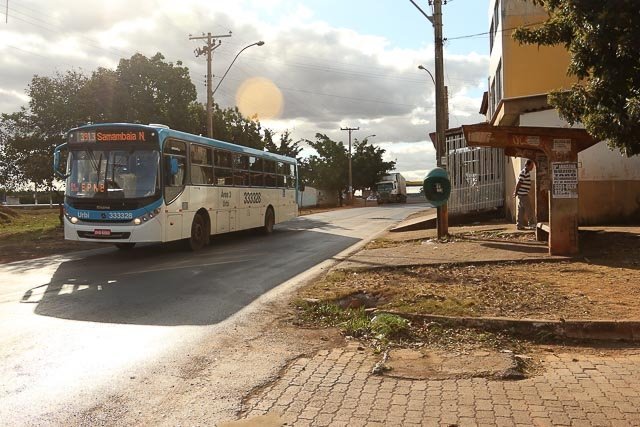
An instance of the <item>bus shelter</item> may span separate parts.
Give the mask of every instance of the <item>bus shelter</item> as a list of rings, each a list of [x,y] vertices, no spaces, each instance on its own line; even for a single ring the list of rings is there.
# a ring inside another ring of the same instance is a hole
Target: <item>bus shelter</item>
[[[538,127],[502,126],[492,126],[487,123],[461,126],[468,146],[503,148],[506,156],[529,158],[536,164],[535,172],[536,192],[535,197],[536,235],[540,236],[544,232],[548,233],[549,254],[554,255],[573,255],[579,252],[578,237],[578,153],[598,143],[583,129]]]

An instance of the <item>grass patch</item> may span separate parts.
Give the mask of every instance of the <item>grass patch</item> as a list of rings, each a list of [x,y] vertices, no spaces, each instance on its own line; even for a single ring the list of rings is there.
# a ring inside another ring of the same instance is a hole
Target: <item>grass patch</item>
[[[344,335],[359,338],[374,338],[380,341],[387,342],[405,337],[409,334],[410,328],[409,321],[397,315],[382,313],[371,319],[364,308],[352,309],[342,309],[338,305],[327,302],[312,302],[301,300],[294,303],[300,314],[299,318],[305,324],[313,326],[338,327]]]
[[[41,210],[27,210],[21,211],[11,210],[17,214],[17,217],[7,213],[8,221],[0,223],[0,239],[5,240],[14,240],[31,241],[49,237],[53,234],[60,228],[59,213],[58,209],[43,209]]]
[[[457,298],[443,297],[436,299],[421,299],[419,297],[412,301],[403,301],[389,305],[393,310],[411,313],[422,313],[447,316],[472,316],[478,314],[476,309],[478,302],[471,299],[466,299],[462,300]]]
[[[378,314],[371,321],[371,330],[378,337],[386,341],[400,339],[408,335],[410,330],[410,323],[408,320],[397,315],[385,313]]]

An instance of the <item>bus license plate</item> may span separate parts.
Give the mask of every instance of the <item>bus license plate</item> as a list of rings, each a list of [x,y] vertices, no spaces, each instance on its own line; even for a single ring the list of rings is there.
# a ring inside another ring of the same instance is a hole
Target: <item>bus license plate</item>
[[[109,229],[94,229],[94,236],[110,236],[111,234],[111,230]]]

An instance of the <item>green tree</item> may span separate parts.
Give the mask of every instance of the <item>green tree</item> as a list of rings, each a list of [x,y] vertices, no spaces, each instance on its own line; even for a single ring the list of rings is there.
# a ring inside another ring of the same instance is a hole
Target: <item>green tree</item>
[[[261,150],[266,146],[263,138],[261,125],[259,121],[246,118],[242,115],[237,107],[222,110],[215,104],[213,118],[213,138],[221,140],[231,142],[236,144]]]
[[[3,152],[2,177],[7,179],[3,186],[7,188],[15,190],[25,186],[29,183],[33,183],[37,187],[45,187],[52,190],[54,178],[51,166],[52,159],[51,154],[55,145],[62,142],[62,135],[48,135],[32,124],[31,118],[24,109],[17,113],[2,115],[2,130],[8,129],[8,136],[3,142]]]
[[[116,87],[115,100],[122,109],[118,114],[125,122],[150,123],[164,123],[174,129],[189,130],[194,126],[193,118],[189,114],[191,104],[196,100],[197,94],[196,89],[191,81],[187,67],[183,67],[179,60],[174,64],[166,61],[162,53],[156,53],[153,57],[148,58],[141,54],[135,54],[129,59],[121,59],[116,71],[118,83]]]
[[[27,88],[27,94],[30,98],[29,108],[20,113],[24,115],[23,120],[28,122],[24,131],[28,133],[30,127],[32,135],[56,139],[51,144],[62,143],[63,137],[68,130],[79,125],[83,122],[84,115],[80,101],[80,94],[88,79],[84,74],[74,71],[68,71],[64,74],[58,73],[51,77],[34,76]]]
[[[354,190],[363,190],[367,188],[373,188],[376,182],[380,180],[382,176],[395,168],[395,161],[386,162],[382,159],[386,150],[369,144],[367,138],[361,141],[355,140],[352,161],[352,177]]]
[[[17,189],[19,183],[24,181],[23,175],[16,161],[15,152],[11,143],[11,139],[16,132],[15,126],[17,117],[13,116],[20,113],[2,114],[0,124],[0,188],[13,191]]]
[[[324,134],[316,133],[316,141],[306,141],[318,154],[309,156],[308,161],[307,177],[309,184],[313,185],[318,188],[336,193],[342,206],[342,193],[346,189],[348,182],[347,172],[348,164],[347,150],[343,144],[332,140]]]
[[[573,125],[580,121],[594,138],[608,141],[610,147],[617,147],[628,156],[640,154],[640,56],[637,51],[640,40],[640,17],[637,0],[617,0],[613,2],[576,0],[529,0],[536,4],[543,5],[549,13],[549,19],[538,28],[518,28],[513,37],[522,43],[544,45],[564,45],[572,56],[568,73],[581,79],[568,91],[553,91],[549,97],[550,103],[556,107],[563,118]]]

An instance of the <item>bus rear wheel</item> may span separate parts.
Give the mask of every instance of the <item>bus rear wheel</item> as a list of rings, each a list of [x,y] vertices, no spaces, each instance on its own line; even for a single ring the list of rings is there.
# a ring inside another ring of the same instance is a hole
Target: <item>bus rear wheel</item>
[[[263,234],[267,235],[272,233],[273,231],[274,226],[275,222],[275,217],[273,209],[270,207],[266,210],[265,216],[264,225],[262,229]]]
[[[131,250],[137,244],[135,243],[115,243],[116,248],[117,248],[120,250]]]
[[[188,245],[190,250],[196,251],[201,249],[208,244],[208,232],[205,220],[202,215],[198,214],[194,217],[191,229],[191,236],[188,240]]]

